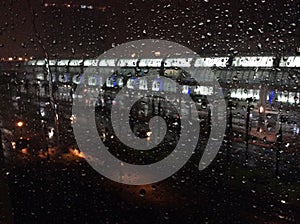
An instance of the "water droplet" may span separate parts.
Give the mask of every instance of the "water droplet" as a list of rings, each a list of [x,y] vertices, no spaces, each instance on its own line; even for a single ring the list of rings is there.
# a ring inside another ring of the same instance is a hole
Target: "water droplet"
[[[146,193],[145,189],[141,189],[139,192],[140,196],[143,197],[144,197]]]

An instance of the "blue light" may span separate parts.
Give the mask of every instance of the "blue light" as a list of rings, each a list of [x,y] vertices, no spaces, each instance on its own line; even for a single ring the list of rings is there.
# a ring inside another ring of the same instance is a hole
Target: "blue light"
[[[160,78],[157,78],[158,83],[159,81],[160,86],[159,87],[159,91],[162,91],[162,85],[163,87],[162,82]]]
[[[114,80],[113,81],[113,87],[116,87],[117,85],[117,83],[115,75],[112,75],[110,79]]]
[[[98,75],[94,75],[94,77],[96,80],[96,85],[100,84],[99,83],[99,76]]]
[[[64,82],[68,82],[69,80],[69,75],[70,74],[66,73],[64,75]]]
[[[272,90],[269,95],[269,103],[272,103],[275,95],[275,92],[276,91]]]
[[[55,73],[52,73],[52,82],[56,82],[56,80],[57,78]],[[50,77],[49,78],[50,80]]]
[[[134,77],[132,78],[133,82],[133,87],[135,87],[137,82],[137,81],[136,77]]]
[[[188,90],[187,94],[190,95],[191,91],[191,88],[188,88]]]

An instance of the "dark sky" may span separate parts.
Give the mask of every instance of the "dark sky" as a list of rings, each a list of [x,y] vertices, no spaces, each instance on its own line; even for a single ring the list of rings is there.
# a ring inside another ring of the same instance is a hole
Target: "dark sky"
[[[235,54],[293,54],[296,47],[300,42],[299,27],[299,1],[285,0],[281,1],[271,0],[229,0],[225,1],[209,0],[178,0],[174,1],[138,0],[68,1],[46,0],[42,1],[30,0],[17,0],[11,1],[1,0],[0,15],[0,57],[17,56],[30,56],[43,57],[44,53],[43,47],[51,58],[60,57],[95,57],[115,45],[134,40],[148,38],[166,39],[180,43],[202,54],[216,55]],[[80,4],[92,5],[95,7],[106,6],[105,12],[98,10],[78,9]],[[56,7],[45,7],[44,3],[56,3]],[[73,7],[67,8],[64,3],[70,3]]]

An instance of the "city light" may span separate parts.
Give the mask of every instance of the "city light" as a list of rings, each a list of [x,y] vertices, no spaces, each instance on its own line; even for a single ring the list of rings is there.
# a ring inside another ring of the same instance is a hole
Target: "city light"
[[[19,121],[19,123],[18,121],[16,125],[21,128],[22,127],[24,126],[24,122],[23,121]]]
[[[54,136],[54,128],[52,128],[48,131],[48,135],[49,139],[52,139]]]
[[[264,107],[262,106],[259,107],[259,112],[260,114],[264,113]]]
[[[70,118],[71,124],[74,124],[76,121],[76,115],[73,114]]]
[[[147,137],[147,139],[146,137],[147,141],[149,141],[152,133],[153,132],[149,131],[146,133]]]
[[[81,158],[85,158],[85,154],[81,151],[76,148],[75,149],[71,148],[69,150],[70,154],[72,154],[74,156]]]
[[[106,8],[106,6],[98,6],[82,4],[69,3],[61,4],[51,3],[47,2],[49,3],[44,3],[44,7],[50,7],[67,8],[76,8],[93,10],[98,10],[104,12],[105,12]]]
[[[104,1],[44,0],[40,1],[3,1],[1,6],[0,75],[1,104],[0,117],[0,153],[1,223],[31,223],[38,219],[48,223],[78,222],[137,223],[198,223],[202,221],[220,223],[298,223],[300,216],[300,55],[299,0],[281,1],[214,1],[210,0],[148,1],[126,1],[118,0]]]
[[[161,54],[162,53],[158,51],[154,53],[156,57],[159,57]]]

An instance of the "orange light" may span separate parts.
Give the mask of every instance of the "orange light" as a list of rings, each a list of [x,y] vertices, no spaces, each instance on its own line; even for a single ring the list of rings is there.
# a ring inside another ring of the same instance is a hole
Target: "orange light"
[[[17,123],[18,128],[19,127],[23,127],[24,123],[25,122],[20,121],[18,122]]]
[[[85,154],[77,149],[74,149],[70,148],[69,151],[72,155],[80,158],[85,158]]]

